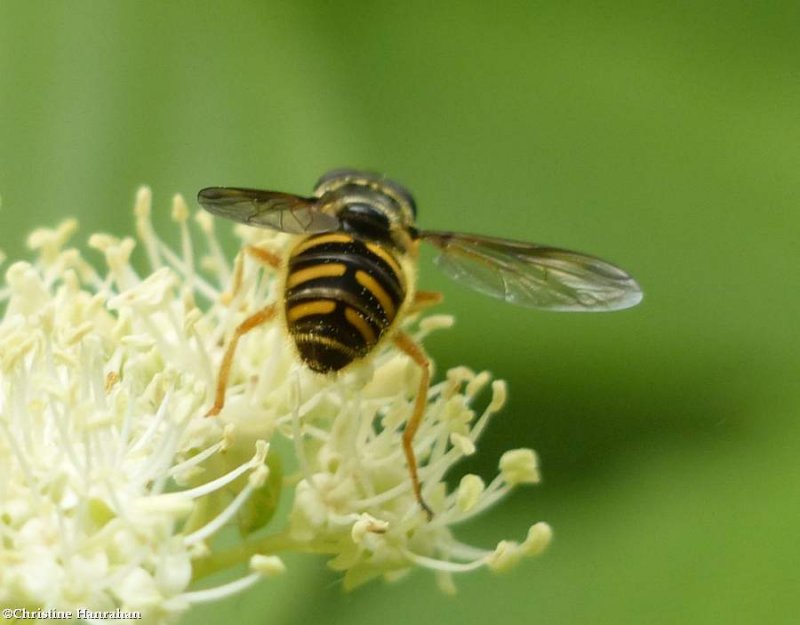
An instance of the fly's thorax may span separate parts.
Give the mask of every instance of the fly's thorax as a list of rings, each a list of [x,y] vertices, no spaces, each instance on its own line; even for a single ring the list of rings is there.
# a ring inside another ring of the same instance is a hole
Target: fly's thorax
[[[403,315],[414,290],[413,263],[407,254],[389,242],[345,231],[310,236],[298,242],[288,257],[284,287],[285,317],[288,331],[302,360],[313,370],[324,373],[337,371],[366,356],[383,340],[390,335]]]
[[[373,239],[391,241],[396,245],[404,245],[403,238],[394,236],[398,232],[413,230],[416,219],[416,204],[411,194],[401,185],[378,174],[353,170],[335,170],[322,177],[315,187],[315,194],[322,204],[329,206],[339,218],[343,229]]]

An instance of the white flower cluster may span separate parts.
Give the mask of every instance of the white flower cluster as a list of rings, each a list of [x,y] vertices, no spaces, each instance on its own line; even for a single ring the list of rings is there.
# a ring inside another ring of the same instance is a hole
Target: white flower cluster
[[[430,390],[428,408],[415,442],[424,496],[436,514],[429,522],[414,498],[400,443],[403,425],[412,408],[419,372],[407,357],[390,347],[334,379],[314,374],[298,364],[280,322],[266,324],[243,338],[233,365],[225,408],[217,418],[207,418],[223,348],[238,322],[278,296],[275,277],[240,254],[231,268],[220,249],[209,214],[197,214],[204,254],[198,257],[185,202],[176,196],[172,211],[182,239],[177,253],[157,236],[150,221],[150,191],[142,188],[136,200],[137,239],[146,256],[147,271],[136,272],[130,258],[137,242],[95,233],[88,244],[104,256],[107,270],[98,273],[68,241],[78,225],[70,220],[52,230],[36,230],[28,241],[39,257],[34,263],[16,262],[7,268],[0,344],[0,607],[141,611],[144,622],[172,622],[193,603],[219,599],[283,569],[279,552],[297,551],[329,554],[331,567],[342,572],[348,589],[378,576],[393,579],[416,566],[434,569],[443,588],[452,589],[451,573],[487,566],[498,571],[543,549],[551,537],[548,525],[537,522],[522,543],[504,541],[486,551],[457,542],[450,527],[487,509],[518,484],[538,482],[537,462],[532,450],[514,450],[502,455],[499,475],[488,486],[477,475],[466,475],[451,493],[443,480],[453,463],[475,452],[475,441],[505,399],[505,385],[493,381],[488,407],[476,415],[474,399],[490,382],[488,374],[456,368]],[[239,227],[243,242],[282,252],[288,237]],[[219,586],[203,588],[198,578],[245,561],[251,572]],[[418,339],[451,322],[450,317],[430,316],[406,328]],[[221,550],[216,539],[225,527],[239,528],[237,545]],[[291,501],[288,518],[272,518],[280,496]]]

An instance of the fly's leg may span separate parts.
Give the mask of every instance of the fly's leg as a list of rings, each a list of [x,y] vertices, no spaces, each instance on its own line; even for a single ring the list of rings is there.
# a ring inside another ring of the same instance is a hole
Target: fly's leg
[[[417,291],[415,295],[413,302],[411,303],[409,312],[413,314],[429,307],[441,303],[444,299],[442,293],[431,291]]]
[[[227,347],[219,368],[214,404],[206,416],[217,416],[225,405],[225,394],[233,360],[238,343],[241,337],[250,331],[274,318],[277,309],[275,303],[266,306],[246,319],[238,325]]]
[[[270,304],[253,314],[238,325],[227,347],[219,368],[214,404],[206,416],[217,416],[225,405],[225,394],[236,349],[239,341],[244,334],[269,321],[275,317],[277,309],[275,304]],[[280,257],[273,253],[249,244],[243,251],[259,262],[276,270],[281,264]],[[243,264],[240,257],[237,262],[234,274],[232,289],[232,298],[241,287]]]
[[[251,245],[246,245],[242,251],[258,262],[275,270],[279,268],[281,264],[281,260],[279,256],[267,250]],[[239,253],[236,258],[234,267],[232,284],[230,290],[222,294],[223,303],[228,304],[233,300],[238,293],[242,285],[244,269],[243,254]]]
[[[244,247],[244,251],[254,259],[265,265],[275,269],[280,268],[281,260],[277,254],[253,245],[248,245]]]
[[[412,484],[414,494],[420,506],[426,513],[428,520],[432,519],[434,513],[423,499],[418,474],[416,458],[413,447],[413,439],[420,426],[427,402],[427,398],[430,381],[430,362],[420,347],[411,337],[401,331],[394,339],[395,344],[413,360],[420,368],[422,373],[416,397],[412,414],[406,425],[402,439],[403,447]]]

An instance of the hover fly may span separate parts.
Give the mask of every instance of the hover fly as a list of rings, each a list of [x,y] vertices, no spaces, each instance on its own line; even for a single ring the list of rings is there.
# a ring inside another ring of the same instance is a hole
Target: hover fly
[[[244,224],[299,235],[286,259],[260,248],[248,247],[246,252],[280,272],[283,286],[283,299],[254,313],[237,327],[220,364],[214,405],[208,413],[211,417],[221,411],[236,346],[244,334],[277,316],[282,320],[304,364],[318,373],[334,373],[369,355],[378,345],[391,341],[420,367],[422,373],[414,407],[403,434],[403,447],[416,500],[429,516],[433,514],[423,499],[412,443],[425,409],[430,378],[430,364],[422,349],[400,327],[402,319],[409,313],[441,300],[440,294],[416,291],[416,258],[421,240],[439,249],[435,263],[453,279],[487,295],[519,306],[556,311],[609,311],[635,306],[642,298],[641,288],[629,274],[612,264],[592,256],[553,247],[486,236],[417,229],[415,200],[405,188],[381,175],[353,170],[335,170],[321,177],[311,197],[264,190],[221,187],[205,188],[198,193],[198,202],[211,213]]]

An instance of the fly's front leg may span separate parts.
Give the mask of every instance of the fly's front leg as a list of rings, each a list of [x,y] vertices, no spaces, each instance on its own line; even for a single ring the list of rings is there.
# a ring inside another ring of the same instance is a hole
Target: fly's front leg
[[[248,332],[269,321],[275,317],[277,309],[275,304],[270,304],[247,318],[237,326],[225,352],[219,369],[214,404],[206,416],[217,416],[224,406],[226,389],[235,352],[240,338]]]
[[[403,433],[402,442],[414,493],[418,503],[425,512],[430,521],[434,513],[423,499],[418,474],[416,458],[413,447],[413,439],[419,428],[427,403],[427,398],[430,381],[430,362],[420,347],[411,337],[401,331],[394,339],[395,344],[413,360],[420,368],[422,373],[412,413]]]

